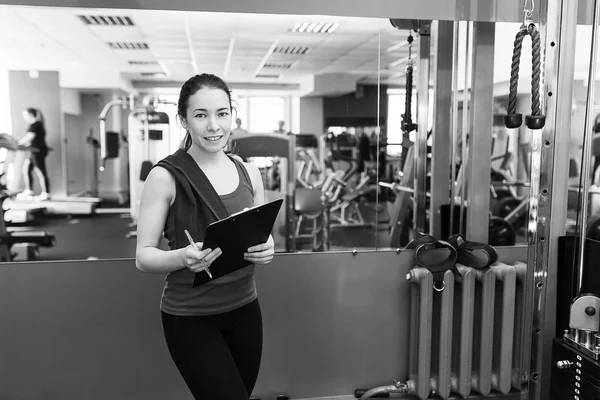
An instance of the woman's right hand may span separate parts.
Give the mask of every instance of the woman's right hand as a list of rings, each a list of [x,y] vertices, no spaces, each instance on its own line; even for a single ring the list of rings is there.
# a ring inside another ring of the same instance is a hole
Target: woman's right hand
[[[214,260],[222,254],[221,248],[213,249],[197,250],[193,245],[189,245],[183,250],[182,257],[184,266],[194,272],[199,272],[210,266]],[[198,249],[201,249],[203,244],[202,242],[198,242],[196,245]]]

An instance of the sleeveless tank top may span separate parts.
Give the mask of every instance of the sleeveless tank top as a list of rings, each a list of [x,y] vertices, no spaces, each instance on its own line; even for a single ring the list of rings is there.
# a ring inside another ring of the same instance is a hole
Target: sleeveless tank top
[[[160,307],[165,313],[182,316],[205,315],[211,315],[230,311],[249,303],[257,298],[254,276],[254,265],[252,265],[196,287],[192,286],[191,282],[183,282],[179,279],[172,279],[168,276],[163,290]],[[228,194],[219,196],[226,208],[228,213],[232,214],[254,205],[254,195],[251,181],[246,169],[239,161],[231,159],[236,167],[239,178],[239,183],[236,189]],[[186,246],[177,244],[175,231],[185,229],[180,226],[175,226],[179,219],[176,213],[186,213],[186,207],[192,207],[183,201],[185,197],[182,186],[176,181],[176,197],[170,208],[165,227],[164,234],[172,249]],[[169,274],[175,276],[190,272],[188,268]],[[198,226],[194,231],[202,232],[207,226]],[[198,207],[194,210],[189,209],[190,215],[197,211]],[[207,223],[199,218],[199,224]]]

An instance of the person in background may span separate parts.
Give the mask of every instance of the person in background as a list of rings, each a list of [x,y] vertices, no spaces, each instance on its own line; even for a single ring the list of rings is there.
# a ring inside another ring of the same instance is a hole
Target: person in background
[[[33,108],[26,108],[23,112],[23,118],[29,124],[25,136],[18,141],[19,146],[30,147],[29,157],[24,160],[22,168],[25,190],[17,196],[20,198],[32,198],[33,194],[32,185],[32,172],[34,172],[38,179],[40,185],[41,191],[40,195],[35,199],[40,200],[47,200],[49,197],[49,180],[47,172],[45,160],[49,152],[49,148],[46,142],[46,131],[44,123],[44,118],[40,110]]]
[[[242,125],[242,121],[240,118],[236,118],[236,128],[234,128],[231,132],[232,136],[239,136],[248,134],[248,131],[240,126]]]
[[[286,133],[288,132],[284,129],[285,123],[284,121],[278,121],[278,129],[274,130],[273,133],[287,134]]]
[[[198,195],[190,194],[191,181],[197,182],[204,174],[230,215],[265,202],[262,177],[257,167],[229,156],[224,151],[230,138],[232,115],[231,92],[225,82],[214,74],[195,75],[182,86],[178,103],[178,116],[186,132],[181,148],[171,156],[180,161],[186,173],[175,168],[169,157],[162,160],[150,171],[144,186],[139,211],[136,256],[136,266],[141,272],[167,274],[160,306],[165,339],[172,358],[195,400],[208,399],[248,400],[258,376],[262,353],[262,317],[254,277],[255,265],[267,264],[273,259],[274,245],[272,236],[265,243],[250,247],[244,257],[253,264],[193,288],[195,273],[202,272],[223,253],[220,248],[200,250],[207,225],[216,217]],[[162,250],[159,245],[163,236],[168,240],[170,250]],[[197,248],[187,241],[185,229],[196,242]]]

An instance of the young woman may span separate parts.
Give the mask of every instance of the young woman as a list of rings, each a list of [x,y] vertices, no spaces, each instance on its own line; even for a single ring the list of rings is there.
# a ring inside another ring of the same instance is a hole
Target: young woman
[[[218,76],[203,74],[190,78],[182,87],[178,104],[178,117],[187,132],[181,148],[173,155],[155,165],[145,182],[139,210],[136,259],[136,267],[144,273],[168,273],[161,301],[161,310],[165,339],[174,362],[195,399],[248,399],[256,382],[262,354],[262,318],[254,280],[254,264],[268,264],[273,259],[274,247],[272,236],[266,243],[249,248],[245,256],[253,265],[195,287],[192,285],[195,273],[201,272],[222,254],[220,249],[196,250],[187,240],[185,229],[197,242],[198,248],[202,248],[203,233],[208,223],[217,219],[200,195],[190,188],[203,184],[196,177],[204,175],[230,214],[264,203],[263,182],[259,171],[255,166],[241,162],[225,153],[232,125],[232,109],[230,89]],[[159,250],[159,243],[162,235],[169,241],[170,250]]]
[[[24,137],[19,140],[18,144],[31,148],[30,154],[28,158],[24,160],[22,168],[25,190],[18,196],[28,198],[33,195],[32,186],[32,172],[35,172],[40,184],[41,192],[39,196],[39,200],[47,200],[49,197],[49,180],[46,168],[45,160],[49,149],[46,142],[46,133],[43,115],[38,109],[32,108],[23,109],[23,117],[28,124],[27,132]]]

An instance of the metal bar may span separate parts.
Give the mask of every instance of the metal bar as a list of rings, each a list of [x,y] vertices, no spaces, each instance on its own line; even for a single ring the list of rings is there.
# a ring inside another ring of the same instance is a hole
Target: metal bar
[[[468,155],[467,138],[469,126],[469,83],[469,78],[471,73],[472,61],[472,46],[471,23],[466,21],[465,46],[464,81],[462,101],[462,118],[461,141],[461,156],[460,179],[460,197],[459,232],[466,236],[466,233],[462,230],[465,226],[465,211],[467,196],[467,181]]]
[[[533,131],[531,155],[531,180],[528,228],[528,268],[525,287],[522,344],[519,349],[521,357],[521,379],[531,400],[541,400],[549,397],[552,343],[555,327],[558,239],[565,231],[567,182],[568,145],[570,140],[575,50],[573,44],[575,38],[578,2],[573,0],[542,0],[540,4],[540,31],[542,54],[543,91],[540,97],[542,114],[546,115],[545,129]]]
[[[452,164],[449,149],[452,145],[452,116],[450,112],[452,105],[453,85],[452,87],[453,68],[452,61],[454,37],[454,21],[435,21],[432,25],[432,46],[434,50],[433,69],[433,112],[434,118],[433,122],[432,145],[431,176],[431,190],[429,232],[438,238],[442,238],[441,205],[448,205],[450,200],[449,194],[452,186],[448,176],[448,166]]]
[[[294,223],[295,222],[294,209],[296,182],[296,137],[293,135],[288,135],[288,156],[286,161],[287,163],[287,184],[284,188],[285,192],[286,210],[286,252],[295,252],[295,246]],[[323,149],[319,145],[319,156],[321,158]],[[323,138],[319,138],[319,143],[322,143]]]
[[[577,284],[575,296],[580,296],[583,285],[584,255],[588,210],[590,175],[590,169],[592,148],[593,128],[595,118],[594,113],[595,87],[596,78],[597,48],[598,37],[597,27],[600,17],[600,0],[594,0],[594,14],[592,25],[592,37],[590,55],[590,62],[588,76],[588,81],[587,96],[585,110],[585,126],[584,135],[585,139],[581,164],[582,190],[580,194],[581,199],[579,219],[579,236],[578,265],[576,271],[576,280]]]
[[[427,209],[426,205],[427,169],[428,160],[427,151],[428,118],[429,98],[430,56],[430,45],[431,39],[429,26],[421,26],[419,33],[419,56],[418,79],[417,93],[418,99],[418,112],[417,110],[418,129],[416,133],[415,146],[415,178],[414,211],[414,227],[417,232],[427,233],[426,219]]]
[[[467,180],[468,184],[467,191],[468,205],[467,209],[466,230],[467,238],[481,242],[487,243],[489,227],[488,218],[489,213],[490,195],[489,186],[490,180],[491,149],[494,100],[494,84],[493,80],[494,58],[495,24],[486,22],[473,22],[473,54],[477,55],[473,61],[473,70],[471,76],[471,88],[470,137],[468,141],[469,150]]]
[[[456,185],[457,173],[456,168],[457,150],[458,128],[458,67],[459,61],[458,54],[459,32],[459,21],[453,21],[453,49],[452,90],[451,125],[451,131],[452,139],[450,145],[450,151],[451,179],[449,223],[449,233],[451,236],[454,232],[454,222],[455,224],[454,212],[456,192]]]

